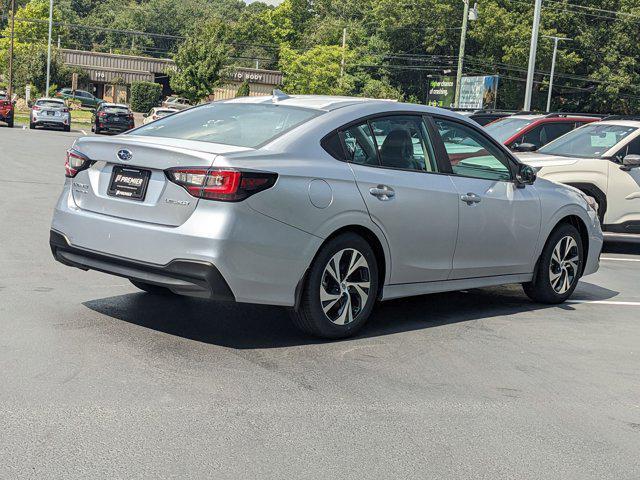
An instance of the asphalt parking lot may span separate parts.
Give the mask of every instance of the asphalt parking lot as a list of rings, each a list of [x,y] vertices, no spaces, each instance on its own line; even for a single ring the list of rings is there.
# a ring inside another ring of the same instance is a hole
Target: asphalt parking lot
[[[123,478],[239,478],[636,479],[640,477],[640,244],[608,244],[598,273],[583,279],[570,303],[552,308],[531,303],[517,286],[433,295],[381,304],[370,325],[355,339],[330,343],[310,340],[293,329],[284,310],[275,307],[227,304],[184,298],[158,298],[140,292],[123,279],[69,268],[54,262],[47,244],[52,208],[64,179],[64,152],[79,134],[0,128],[0,312],[0,478]]]

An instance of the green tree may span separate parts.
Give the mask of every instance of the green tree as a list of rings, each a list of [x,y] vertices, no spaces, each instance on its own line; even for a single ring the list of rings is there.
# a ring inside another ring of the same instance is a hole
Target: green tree
[[[343,94],[346,89],[340,78],[340,66],[342,55],[342,50],[340,46],[318,46],[304,52],[297,51],[283,44],[280,51],[280,68],[284,74],[284,88],[287,93],[306,94]]]
[[[223,21],[216,19],[208,22],[190,34],[180,47],[175,57],[177,70],[170,78],[171,88],[191,101],[196,102],[213,93],[214,89],[218,86],[223,74],[223,70],[228,63],[228,58],[231,48],[227,42],[229,30]]]

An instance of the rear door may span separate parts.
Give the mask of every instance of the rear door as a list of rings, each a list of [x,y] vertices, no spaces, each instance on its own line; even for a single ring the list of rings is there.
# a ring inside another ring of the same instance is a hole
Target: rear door
[[[373,221],[381,227],[387,239],[391,253],[391,284],[399,284],[443,280],[448,277],[451,270],[458,225],[457,193],[449,177],[439,173],[429,133],[420,115],[392,115],[370,119],[344,129],[341,133],[358,187]]]
[[[458,194],[459,226],[452,271],[450,278],[455,279],[524,273],[532,272],[533,257],[540,229],[541,207],[535,187],[518,188],[512,179],[512,168],[505,152],[485,134],[478,129],[447,118],[434,118],[434,123],[440,135],[437,145],[439,154],[445,157],[450,164],[451,178]]]
[[[72,191],[74,200],[78,207],[84,210],[130,220],[173,226],[181,225],[190,217],[199,200],[192,196],[183,188],[167,180],[164,170],[174,167],[211,167],[217,153],[242,150],[242,148],[207,143],[205,152],[201,142],[151,137],[119,136],[111,138],[84,137],[77,142],[75,148],[95,162],[89,169],[81,171],[72,180]]]

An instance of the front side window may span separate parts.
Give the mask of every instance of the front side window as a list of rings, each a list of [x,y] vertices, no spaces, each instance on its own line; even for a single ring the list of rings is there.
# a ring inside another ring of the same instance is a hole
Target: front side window
[[[223,144],[235,146],[255,148],[273,139],[291,129],[302,124],[323,113],[319,110],[274,104],[242,103],[210,103],[165,117],[137,129],[134,135],[172,138]]]
[[[457,175],[499,181],[511,181],[511,176],[508,159],[505,154],[488,139],[474,129],[460,123],[436,118],[434,121],[444,145],[453,173]]]
[[[631,135],[638,128],[621,125],[602,124],[595,122],[574,130],[541,148],[538,152],[546,154],[572,157],[599,158],[603,156],[611,149]]]
[[[623,147],[617,152],[615,156],[619,161],[623,160],[625,156],[630,155],[640,155],[640,137],[637,137]]]

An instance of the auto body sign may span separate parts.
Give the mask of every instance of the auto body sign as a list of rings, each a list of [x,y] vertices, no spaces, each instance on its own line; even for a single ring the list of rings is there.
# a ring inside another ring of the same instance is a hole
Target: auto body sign
[[[455,90],[455,81],[453,77],[441,76],[441,77],[430,79],[427,97],[427,105],[439,107],[452,107],[454,102]]]

